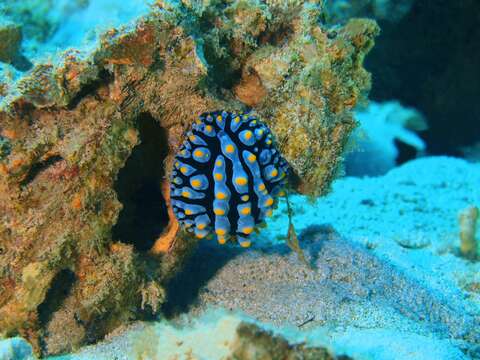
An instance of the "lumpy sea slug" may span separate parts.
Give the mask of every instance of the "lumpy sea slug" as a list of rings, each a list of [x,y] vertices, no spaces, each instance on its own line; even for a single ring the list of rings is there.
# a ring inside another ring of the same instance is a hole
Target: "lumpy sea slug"
[[[200,115],[176,155],[171,180],[171,197],[174,214],[182,227],[199,238],[215,235],[220,244],[224,244],[228,240],[236,241],[243,247],[250,246],[249,234],[271,214],[277,198],[282,193],[289,168],[288,164],[275,147],[274,140],[268,127],[253,115],[245,114],[236,114],[224,111],[215,111]]]

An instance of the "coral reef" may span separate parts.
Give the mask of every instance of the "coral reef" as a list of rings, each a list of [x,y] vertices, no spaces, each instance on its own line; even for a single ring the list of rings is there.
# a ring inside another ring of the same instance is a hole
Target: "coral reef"
[[[236,88],[237,94],[239,88],[244,89],[252,84],[252,74],[256,74],[268,95],[264,97],[261,103],[256,104],[256,108],[263,119],[267,122],[278,141],[278,147],[303,182],[300,188],[302,192],[317,196],[327,192],[330,184],[336,175],[340,164],[339,156],[343,151],[348,136],[355,125],[350,110],[364,99],[365,91],[370,87],[370,75],[362,67],[364,55],[373,45],[373,37],[379,32],[375,22],[355,19],[348,22],[344,27],[332,32],[321,31],[318,27],[309,31],[311,35],[291,35],[290,46],[277,48],[270,46],[256,52],[247,59],[240,83]],[[304,21],[311,26],[313,19],[307,17]],[[306,30],[301,28],[296,30],[303,34]],[[358,57],[349,57],[353,53],[358,53]],[[306,15],[313,16],[311,9]],[[251,90],[257,93],[256,87]]]
[[[61,353],[100,338],[113,329],[135,317],[149,316],[165,299],[164,285],[196,243],[177,238],[167,191],[174,153],[179,147],[183,134],[199,113],[218,108],[240,111],[252,106],[277,136],[280,149],[301,179],[300,190],[313,195],[326,192],[339,166],[347,138],[355,124],[350,110],[363,99],[370,86],[370,77],[361,64],[379,30],[373,20],[352,20],[333,31],[319,22],[322,14],[321,2],[311,1],[259,3],[255,1],[240,0],[224,2],[161,1],[133,25],[107,31],[93,51],[69,50],[56,60],[39,63],[29,72],[0,84],[0,335],[21,335],[28,339],[37,353]],[[162,242],[160,235],[166,231],[169,241]]]
[[[111,27],[125,25],[133,18],[146,13],[148,9],[147,2],[142,0],[133,0],[122,2],[111,0],[28,0],[18,1],[0,0],[0,15],[21,30],[24,40],[21,45],[22,51],[25,55],[24,64],[20,61],[13,62],[13,67],[21,71],[28,70],[32,63],[42,61],[55,55],[59,49],[61,51],[72,47],[86,46],[90,47],[94,46],[99,34]]]
[[[19,2],[14,2],[6,0],[0,0],[0,8],[2,14],[22,28],[24,35],[28,38],[33,38],[42,41],[46,40],[54,31],[58,23],[59,19],[55,20],[49,14],[55,6],[54,1],[50,0],[30,0]],[[57,5],[63,6],[65,2],[60,0]]]

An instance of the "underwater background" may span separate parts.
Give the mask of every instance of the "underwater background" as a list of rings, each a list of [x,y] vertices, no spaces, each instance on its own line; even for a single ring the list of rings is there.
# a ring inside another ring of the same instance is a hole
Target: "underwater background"
[[[480,3],[476,0],[123,0],[0,0],[0,359],[453,359],[480,359],[480,257],[478,223],[480,199]]]

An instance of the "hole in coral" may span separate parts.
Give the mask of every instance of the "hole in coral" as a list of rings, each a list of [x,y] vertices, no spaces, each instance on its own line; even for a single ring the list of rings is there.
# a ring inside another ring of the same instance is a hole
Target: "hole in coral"
[[[240,81],[242,73],[240,68],[232,63],[234,57],[233,53],[233,49],[230,48],[230,39],[225,37],[219,37],[218,42],[212,41],[206,41],[203,48],[205,59],[209,66],[208,76],[202,81],[201,87],[205,87],[214,92],[223,89],[232,89]]]
[[[266,44],[268,43],[274,46],[279,46],[286,43],[294,33],[294,29],[291,26],[283,25],[278,28],[272,29],[268,29],[260,35],[259,40],[261,44]]]
[[[141,114],[137,120],[137,127],[139,132],[141,143],[134,148],[124,167],[120,170],[114,188],[118,195],[119,201],[123,204],[123,208],[119,216],[119,220],[112,230],[113,238],[125,243],[132,244],[138,251],[148,251],[168,224],[168,214],[166,204],[161,192],[161,183],[165,174],[163,162],[168,152],[168,144],[167,131],[161,127],[155,119],[149,114]]]
[[[58,310],[59,310],[64,301],[70,293],[76,278],[74,273],[69,269],[64,269],[58,273],[53,279],[44,301],[39,305],[37,309],[39,322],[43,328],[50,320],[52,315]]]
[[[32,166],[29,171],[27,175],[22,181],[20,184],[22,187],[27,185],[31,183],[38,175],[60,161],[63,161],[63,157],[57,155],[56,156],[52,156],[43,161],[37,163]]]
[[[111,73],[106,70],[101,70],[98,75],[98,78],[84,85],[81,89],[70,101],[67,107],[70,110],[75,108],[86,96],[95,94],[95,93],[101,86],[109,83],[113,81],[114,77]]]

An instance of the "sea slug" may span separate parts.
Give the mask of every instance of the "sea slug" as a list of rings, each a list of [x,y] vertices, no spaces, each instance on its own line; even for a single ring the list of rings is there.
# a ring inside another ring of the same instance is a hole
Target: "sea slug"
[[[171,179],[171,196],[174,213],[182,226],[199,238],[203,238],[214,232],[220,245],[229,240],[237,241],[241,246],[248,247],[251,243],[248,237],[265,218],[271,215],[277,196],[281,194],[289,167],[286,161],[276,148],[270,130],[253,115],[214,111],[202,114],[192,128],[176,156]]]

